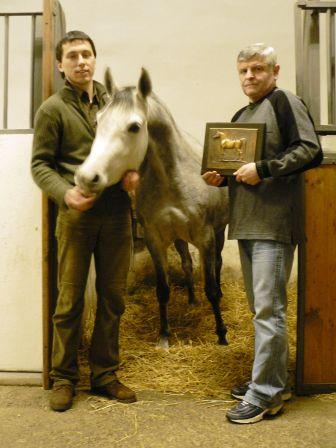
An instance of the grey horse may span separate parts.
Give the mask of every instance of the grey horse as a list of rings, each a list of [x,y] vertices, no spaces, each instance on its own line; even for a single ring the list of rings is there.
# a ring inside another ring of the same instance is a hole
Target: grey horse
[[[195,300],[192,269],[192,261],[188,247],[188,242],[195,246],[199,251],[204,274],[205,286],[205,293],[212,306],[216,323],[216,330],[219,344],[227,344],[226,335],[227,331],[222,319],[220,309],[220,300],[222,296],[220,285],[220,275],[222,264],[221,254],[224,243],[224,233],[228,218],[228,197],[227,188],[212,187],[206,184],[200,175],[201,167],[201,149],[198,143],[180,131],[169,111],[159,98],[153,93],[151,81],[147,71],[143,68],[137,87],[125,87],[120,89],[115,86],[109,69],[105,74],[105,83],[111,99],[107,106],[97,115],[97,133],[89,156],[76,172],[76,183],[86,191],[98,192],[119,181],[127,170],[138,170],[140,174],[140,183],[136,193],[136,210],[137,216],[144,229],[145,240],[155,266],[157,282],[157,295],[160,313],[160,346],[167,349],[169,336],[167,307],[170,292],[167,268],[167,249],[173,242],[180,255],[188,289],[189,303],[194,304]]]

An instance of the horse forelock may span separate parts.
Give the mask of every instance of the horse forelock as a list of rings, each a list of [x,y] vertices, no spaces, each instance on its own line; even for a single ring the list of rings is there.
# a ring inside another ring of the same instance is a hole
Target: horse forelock
[[[115,91],[109,102],[105,106],[98,114],[100,120],[103,120],[108,117],[113,110],[118,110],[123,113],[130,113],[138,107],[141,109],[145,110],[145,106],[139,100],[136,94],[136,88],[133,86],[127,86],[122,88]]]
[[[165,104],[152,92],[147,98],[147,105],[145,104],[146,100],[142,100],[136,93],[136,86],[126,86],[116,91],[110,101],[102,111],[102,115],[107,110],[114,108],[120,108],[127,112],[138,106],[146,110],[149,127],[157,129],[162,126],[177,129],[174,119]]]
[[[135,104],[134,96],[135,88],[130,86],[121,89],[116,92],[115,93],[112,99],[111,104],[115,107],[121,107],[127,109],[133,109]]]

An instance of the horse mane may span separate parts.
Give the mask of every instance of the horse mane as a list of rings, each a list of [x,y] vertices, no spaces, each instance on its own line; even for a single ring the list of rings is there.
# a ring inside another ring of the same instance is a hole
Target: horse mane
[[[179,130],[175,121],[172,115],[167,107],[163,101],[153,92],[152,92],[148,98],[148,127],[153,128],[157,131],[159,127],[165,128],[165,127],[169,128],[163,132],[166,134],[171,129],[179,133]]]
[[[165,142],[170,141],[172,145],[174,143],[176,154],[179,160],[183,160],[194,161],[199,166],[201,162],[201,146],[197,140],[189,134],[180,130],[167,106],[165,104],[153,91],[148,99],[148,127],[151,137],[160,142]]]

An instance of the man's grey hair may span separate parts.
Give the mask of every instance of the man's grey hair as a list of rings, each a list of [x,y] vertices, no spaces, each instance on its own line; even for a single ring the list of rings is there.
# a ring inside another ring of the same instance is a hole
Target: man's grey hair
[[[263,43],[255,43],[244,48],[240,51],[237,58],[237,62],[244,62],[249,60],[255,57],[260,57],[264,58],[266,63],[271,66],[275,66],[277,63],[277,56],[274,48],[270,46]]]

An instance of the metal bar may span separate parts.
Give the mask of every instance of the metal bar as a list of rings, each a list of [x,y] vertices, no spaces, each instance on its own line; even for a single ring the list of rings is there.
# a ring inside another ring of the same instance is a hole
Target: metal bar
[[[35,30],[34,55],[33,63],[34,67],[32,67],[34,88],[33,89],[33,111],[32,124],[38,107],[42,104],[42,44],[42,31],[43,21],[42,16],[36,17]]]
[[[295,49],[296,71],[296,91],[297,95],[303,98],[303,79],[304,75],[303,68],[303,42],[302,19],[302,10],[296,7],[295,12]]]
[[[32,129],[0,129],[0,135],[15,134],[31,134],[35,131]]]
[[[3,104],[3,128],[7,130],[8,124],[8,83],[9,61],[9,17],[5,17],[4,38],[4,81]]]
[[[332,124],[335,123],[336,114],[335,107],[335,13],[328,9],[326,19],[326,41],[327,49],[326,47],[327,57],[327,83],[328,105],[328,123]]]
[[[320,57],[319,26],[319,14],[315,11],[305,11],[304,16],[303,39],[303,83],[302,90],[303,94],[302,97],[306,103],[316,124],[320,124]]]
[[[316,132],[320,135],[336,135],[336,125],[334,124],[330,124],[328,125],[319,125],[315,126],[315,128]]]
[[[329,9],[336,10],[336,2],[320,1],[311,1],[307,0],[309,1],[298,1],[296,5],[299,8],[308,10],[312,10],[316,9],[320,11],[318,12],[325,12]]]
[[[34,114],[34,101],[35,85],[34,81],[35,69],[35,49],[36,27],[36,16],[32,16],[32,23],[31,30],[32,28],[31,50],[32,54],[31,55],[31,76],[30,103],[30,117],[29,119],[30,127],[33,128]]]
[[[1,13],[0,11],[0,17],[2,16],[6,17],[13,16],[42,16],[42,12],[34,12],[16,13]]]

